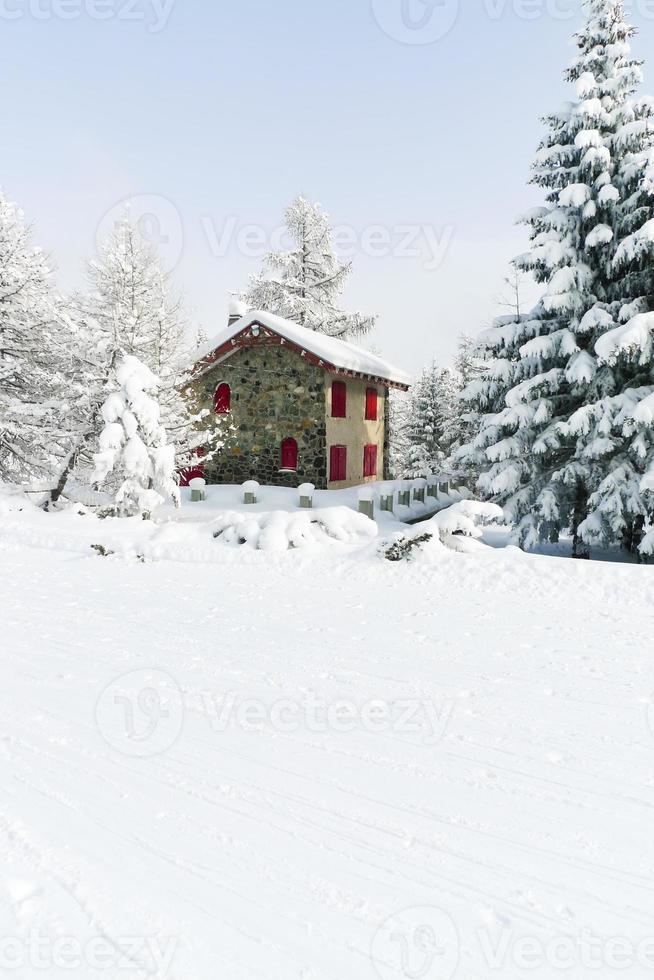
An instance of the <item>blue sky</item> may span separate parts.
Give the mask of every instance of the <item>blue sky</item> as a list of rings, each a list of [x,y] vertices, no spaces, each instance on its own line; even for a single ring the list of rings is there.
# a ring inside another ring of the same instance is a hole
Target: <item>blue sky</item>
[[[569,97],[561,75],[573,52],[570,36],[581,20],[581,3],[561,0],[415,0],[170,0],[0,0],[2,34],[3,148],[0,184],[26,211],[39,242],[52,254],[62,288],[81,284],[85,259],[94,255],[98,230],[108,226],[122,201],[131,198],[174,269],[192,321],[217,334],[226,319],[226,292],[244,285],[281,221],[284,206],[300,191],[322,203],[337,226],[346,226],[354,268],[345,299],[350,306],[380,313],[373,345],[402,366],[414,371],[432,358],[450,360],[460,331],[477,332],[490,322],[509,259],[526,246],[526,235],[514,219],[540,198],[527,184],[530,163],[541,132],[539,116]],[[634,52],[646,59],[654,55],[654,2],[634,0],[630,13],[639,30]]]

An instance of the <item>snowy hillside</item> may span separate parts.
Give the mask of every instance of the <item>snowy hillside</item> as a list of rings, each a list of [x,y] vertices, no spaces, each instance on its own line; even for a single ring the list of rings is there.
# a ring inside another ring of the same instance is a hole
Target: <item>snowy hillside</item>
[[[369,542],[274,554],[224,547],[210,537],[201,561],[99,556],[90,544],[118,539],[110,524],[70,513],[48,517],[10,511],[0,519],[3,632],[1,668],[0,955],[3,977],[166,978],[173,980],[428,980],[613,976],[644,978],[654,966],[653,840],[654,732],[650,725],[653,579],[650,569],[524,555],[513,549],[437,553],[428,564],[384,561]],[[134,537],[147,522],[126,521]]]

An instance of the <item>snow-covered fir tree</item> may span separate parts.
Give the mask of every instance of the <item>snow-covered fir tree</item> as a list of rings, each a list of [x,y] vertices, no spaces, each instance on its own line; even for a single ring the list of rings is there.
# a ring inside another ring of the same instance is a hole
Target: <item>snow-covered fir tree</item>
[[[632,97],[640,81],[640,65],[631,57],[629,43],[633,31],[626,22],[620,0],[586,0],[587,22],[576,38],[578,53],[566,76],[575,89],[576,100],[546,119],[547,132],[534,165],[533,182],[546,191],[546,204],[525,218],[531,229],[531,250],[516,260],[517,267],[532,273],[545,292],[532,313],[502,318],[481,339],[487,358],[485,374],[467,388],[466,398],[481,415],[479,434],[462,454],[468,465],[482,470],[479,485],[486,494],[504,505],[508,517],[516,523],[518,540],[529,548],[544,534],[572,528],[577,555],[583,553],[590,499],[607,475],[607,433],[582,423],[584,408],[615,394],[616,376],[605,358],[599,356],[603,335],[615,327],[614,311],[624,305],[616,263],[626,222],[625,167],[636,143],[646,132],[649,107],[636,104]]]
[[[132,224],[127,213],[101,245],[98,259],[88,264],[89,292],[72,298],[67,308],[67,319],[76,339],[73,356],[71,387],[76,392],[67,419],[69,448],[62,458],[49,504],[57,503],[74,473],[87,479],[103,422],[101,412],[110,378],[122,354],[138,357],[158,380],[158,400],[163,424],[174,447],[177,469],[183,469],[197,462],[196,453],[201,446],[204,454],[210,457],[221,443],[216,422],[216,432],[201,432],[184,393],[192,356],[185,340],[185,324],[179,300],[172,295],[168,276],[162,268],[157,253]]]
[[[31,235],[20,209],[0,193],[0,481],[23,482],[47,476],[58,440],[62,409],[66,394],[60,371],[60,359],[65,339],[52,288],[50,271],[44,253],[32,244]]]
[[[270,252],[266,258],[263,271],[250,279],[249,287],[241,295],[241,299],[249,308],[266,310],[316,331],[345,339],[363,336],[374,327],[375,317],[356,312],[345,312],[340,305],[340,299],[351,270],[351,263],[340,262],[334,251],[332,231],[328,216],[319,205],[299,196],[288,207],[285,214],[286,229],[293,246],[287,251]]]
[[[434,363],[425,369],[411,388],[408,410],[407,439],[407,476],[421,477],[444,469],[451,453],[456,446],[459,433],[459,414],[458,395],[460,387],[456,373],[449,368],[441,369]]]
[[[94,454],[95,469],[93,477],[95,483],[102,485],[110,475],[119,484],[114,497],[118,513],[122,516],[146,515],[161,504],[167,502],[179,503],[179,493],[175,477],[175,451],[161,422],[160,407],[156,399],[159,382],[150,369],[134,356],[121,353],[112,369],[108,383],[109,392],[101,408],[101,416],[104,424],[98,440],[98,452]]]
[[[392,479],[402,479],[409,476],[409,455],[410,441],[409,437],[410,423],[411,399],[410,392],[391,390],[388,395],[387,403],[389,443],[389,471]]]
[[[163,269],[156,250],[131,222],[128,210],[123,219],[117,223],[109,237],[101,244],[99,258],[89,264],[91,291],[83,300],[83,311],[96,321],[104,333],[113,336],[116,348],[140,358],[159,380],[159,400],[164,424],[175,447],[178,462],[187,462],[191,452],[197,442],[195,429],[182,389],[191,359],[190,347],[185,338],[186,327],[180,300],[173,295],[168,274]]]
[[[651,530],[654,519],[654,431],[651,407],[654,390],[654,177],[654,107],[651,99],[642,99],[631,104],[632,112],[617,131],[614,142],[618,166],[614,181],[621,194],[616,208],[617,246],[612,257],[611,270],[614,281],[611,304],[597,310],[597,315],[610,315],[613,321],[606,333],[596,342],[595,349],[609,380],[601,394],[573,417],[569,428],[602,454],[602,479],[590,497],[587,517],[581,525],[580,534],[590,544],[622,543],[624,547],[643,556],[654,554],[654,535]]]

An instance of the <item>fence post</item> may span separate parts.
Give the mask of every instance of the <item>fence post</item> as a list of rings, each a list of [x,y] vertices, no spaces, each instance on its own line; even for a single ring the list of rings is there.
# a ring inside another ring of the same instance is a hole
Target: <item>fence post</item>
[[[244,497],[244,503],[247,505],[257,504],[258,500],[258,492],[260,488],[259,484],[255,480],[246,481],[242,486]]]
[[[298,488],[299,500],[299,506],[303,509],[313,509],[313,498],[315,490],[315,486],[313,484],[307,483],[302,485]]]
[[[364,514],[371,519],[374,519],[374,496],[372,490],[364,487],[359,490],[358,497],[358,512]]]
[[[191,491],[191,502],[202,502],[206,500],[206,481],[202,478],[197,477],[189,480],[189,487]]]

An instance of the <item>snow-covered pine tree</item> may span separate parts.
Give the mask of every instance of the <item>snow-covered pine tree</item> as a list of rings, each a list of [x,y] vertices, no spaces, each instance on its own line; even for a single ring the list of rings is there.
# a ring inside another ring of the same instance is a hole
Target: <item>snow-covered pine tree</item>
[[[0,481],[21,482],[48,476],[58,437],[62,401],[66,395],[60,375],[60,348],[65,339],[61,334],[62,326],[58,318],[47,260],[41,250],[34,246],[22,212],[0,192]]]
[[[62,458],[55,487],[47,504],[55,503],[65,491],[66,483],[76,471],[84,472],[93,462],[93,455],[103,423],[101,411],[110,377],[120,354],[137,356],[159,381],[158,398],[163,424],[174,447],[177,469],[182,469],[197,463],[196,451],[200,448],[209,459],[221,443],[218,431],[200,432],[184,391],[192,358],[185,340],[185,325],[180,302],[172,294],[168,276],[162,268],[157,253],[130,222],[127,213],[101,245],[99,258],[88,265],[89,293],[72,298],[67,310],[68,320],[77,337],[74,354],[73,385],[79,388],[67,419],[70,447]]]
[[[340,262],[334,251],[331,228],[328,216],[319,205],[299,196],[290,204],[285,213],[286,229],[292,243],[291,250],[271,252],[266,257],[263,271],[250,279],[249,287],[240,295],[249,308],[265,310],[327,335],[348,339],[367,334],[374,326],[375,318],[358,312],[348,313],[341,309],[339,302],[352,264]]]
[[[197,433],[182,391],[191,359],[190,347],[185,338],[186,327],[180,300],[172,294],[169,275],[164,271],[155,248],[145,240],[130,220],[127,210],[124,218],[117,223],[109,237],[101,243],[99,259],[89,264],[90,295],[84,299],[84,312],[97,321],[104,332],[114,336],[116,347],[139,358],[159,380],[159,399],[163,422],[176,449],[176,457],[180,465],[187,463],[197,443]]]
[[[467,388],[466,397],[482,415],[479,434],[463,452],[468,465],[484,469],[478,483],[486,494],[504,505],[507,515],[517,526],[517,539],[529,548],[544,534],[572,527],[576,554],[582,551],[580,528],[587,516],[589,496],[601,481],[605,467],[603,445],[569,424],[583,406],[603,398],[614,384],[610,368],[596,356],[595,344],[614,324],[610,310],[616,294],[612,261],[620,228],[620,135],[634,113],[631,96],[640,79],[639,65],[631,58],[628,43],[632,30],[625,21],[620,0],[586,0],[587,23],[575,37],[579,52],[566,76],[576,89],[577,100],[546,119],[547,133],[536,158],[532,181],[546,191],[546,204],[525,218],[531,229],[531,249],[516,260],[517,267],[531,273],[546,288],[541,301],[531,314],[503,318],[480,338],[488,359],[484,376]]]
[[[409,450],[410,446],[409,433],[410,427],[411,393],[402,391],[390,390],[387,402],[389,442],[389,471],[392,479],[400,479],[407,478],[409,474]]]
[[[596,351],[610,381],[602,395],[579,411],[571,421],[570,428],[602,452],[602,479],[590,497],[588,516],[580,527],[581,536],[590,544],[621,544],[630,551],[646,556],[654,554],[654,535],[647,533],[654,520],[654,434],[652,411],[654,388],[654,148],[654,104],[650,98],[626,101],[613,142],[613,154],[617,164],[614,182],[621,195],[616,207],[616,244],[611,267],[613,278],[612,305],[600,313],[610,312],[615,323],[596,343]],[[640,82],[640,65],[629,62],[633,88]]]
[[[461,446],[468,444],[477,434],[479,427],[478,415],[472,406],[462,401],[461,395],[472,383],[483,375],[485,368],[485,362],[478,349],[478,342],[471,334],[461,333],[459,340],[454,365],[458,386],[458,406],[459,414],[456,441],[458,445],[453,451],[457,457]]]
[[[159,383],[153,373],[135,356],[121,353],[111,371],[108,385],[109,393],[100,409],[104,425],[99,437],[99,450],[94,456],[95,465],[94,482],[101,484],[111,475],[120,482],[114,499],[120,516],[145,515],[164,502],[179,503],[179,493],[175,477],[175,452],[173,444],[168,442],[166,431],[161,422],[160,408],[155,398]]]
[[[443,469],[456,443],[458,435],[458,390],[457,375],[450,369],[442,369],[434,363],[426,367],[411,389],[407,435],[408,442],[407,461],[408,476],[421,477]]]

